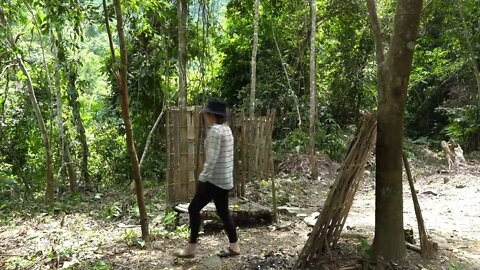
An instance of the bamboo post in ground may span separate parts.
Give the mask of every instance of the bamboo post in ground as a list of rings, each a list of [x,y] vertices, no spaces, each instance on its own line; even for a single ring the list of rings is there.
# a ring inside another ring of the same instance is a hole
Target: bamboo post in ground
[[[172,127],[170,121],[172,111],[169,107],[167,110],[166,117],[166,137],[167,167],[166,172],[167,192],[167,205],[171,208],[173,201],[174,184],[173,179],[172,179],[174,175],[173,170],[172,149],[171,140],[171,133]]]
[[[423,218],[418,200],[414,186],[414,181],[411,172],[410,166],[405,152],[404,151],[402,156],[404,165],[408,180],[411,192],[414,205],[415,213],[417,220],[420,239],[421,252],[421,256],[425,258],[431,258],[432,254],[432,250],[426,231]]]
[[[241,170],[242,177],[241,182],[242,180],[241,191],[241,197],[245,196],[245,186],[247,181],[246,179],[248,175],[247,170],[248,165],[247,164],[248,161],[247,156],[248,145],[247,130],[246,122],[244,111],[242,111],[241,114],[240,126],[241,130],[241,146],[240,144],[241,152],[241,159],[242,159],[241,163],[242,165]]]
[[[274,176],[274,172],[273,157],[271,156],[270,155],[269,168],[270,166],[269,171],[271,181],[272,195],[273,213],[273,219],[276,225],[278,222],[277,203],[276,190],[276,188]]]
[[[272,151],[272,137],[275,115],[275,109],[267,114],[266,121],[265,125],[267,125],[266,143],[267,158],[268,166],[267,165],[268,170],[267,173],[271,180],[272,195],[273,213],[273,219],[275,223],[278,223],[277,203],[276,194],[276,189],[274,175],[274,165]]]

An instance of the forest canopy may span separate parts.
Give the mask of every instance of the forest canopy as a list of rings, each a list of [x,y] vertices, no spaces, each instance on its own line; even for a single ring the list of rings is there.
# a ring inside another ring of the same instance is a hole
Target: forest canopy
[[[63,1],[42,1],[2,0],[1,4],[0,93],[0,191],[14,190],[26,198],[44,191],[47,176],[55,179],[55,189],[66,186],[75,175],[81,186],[101,187],[116,184],[127,184],[131,178],[115,74],[120,53],[119,49],[112,60],[106,27],[111,30],[114,46],[118,44],[113,4],[107,1],[105,11],[102,1],[73,0]],[[439,148],[441,140],[454,139],[469,153],[480,148],[480,79],[478,74],[480,49],[480,7],[477,1],[432,0],[425,3],[414,58],[408,93],[406,117],[406,133],[409,141]],[[362,114],[377,109],[375,47],[365,2],[360,0],[347,1],[325,0],[317,1],[316,46],[316,91],[317,95],[316,150],[335,160],[341,160]],[[306,1],[262,1],[259,11],[258,52],[256,62],[256,114],[262,114],[273,108],[277,113],[274,134],[274,150],[277,155],[308,152],[310,23],[308,14],[309,6]],[[248,109],[250,95],[250,67],[254,10],[254,1],[234,0],[227,1],[191,0],[188,4],[186,36],[187,105],[203,105],[211,97],[221,97],[233,108]],[[178,35],[177,1],[122,0],[128,59],[128,83],[131,120],[137,153],[142,156],[149,133],[159,114],[168,106],[176,106],[179,100]],[[163,118],[151,138],[150,151],[142,165],[142,177],[147,180],[165,181],[165,128]],[[378,1],[378,11],[385,41],[389,40],[396,1]],[[45,142],[49,145],[52,176],[47,175]],[[29,81],[38,105],[32,106]],[[21,71],[20,58],[27,72]],[[44,131],[39,123],[40,115],[43,121]]]

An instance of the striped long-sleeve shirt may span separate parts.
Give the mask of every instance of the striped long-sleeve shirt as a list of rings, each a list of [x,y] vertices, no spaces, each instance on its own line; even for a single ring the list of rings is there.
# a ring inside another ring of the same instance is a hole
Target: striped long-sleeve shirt
[[[226,124],[221,125],[219,124],[215,124],[210,127],[205,142],[205,160],[202,172],[199,177],[199,181],[204,182],[209,182],[223,189],[229,190],[233,188],[233,170],[234,148],[234,139],[230,127]]]

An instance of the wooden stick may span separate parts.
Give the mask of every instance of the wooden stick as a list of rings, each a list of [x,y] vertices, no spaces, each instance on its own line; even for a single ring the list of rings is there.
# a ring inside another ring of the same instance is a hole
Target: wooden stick
[[[405,152],[403,152],[403,161],[409,184],[412,195],[413,202],[418,225],[421,247],[421,253],[422,257],[426,258],[430,258],[432,255],[431,247],[428,238],[425,228],[424,222],[416,193],[414,186],[414,181],[411,172],[409,163]]]
[[[269,113],[268,117],[270,117],[268,124],[267,144],[268,158],[268,172],[270,176],[270,178],[272,182],[272,191],[273,211],[273,215],[274,221],[277,225],[278,221],[277,204],[276,189],[274,175],[274,165],[272,151],[272,137],[275,115],[275,110],[274,110],[270,113]]]
[[[420,254],[422,254],[422,250],[421,247],[419,247],[410,243],[406,242],[406,248],[412,251],[416,252]]]

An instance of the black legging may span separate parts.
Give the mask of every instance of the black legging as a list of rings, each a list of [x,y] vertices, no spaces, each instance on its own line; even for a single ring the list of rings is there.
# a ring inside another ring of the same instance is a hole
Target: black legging
[[[222,221],[230,243],[235,243],[238,239],[234,222],[229,212],[228,201],[228,191],[208,182],[199,182],[196,193],[189,206],[190,227],[191,233],[189,243],[197,243],[200,226],[200,211],[213,199],[216,209],[218,215]]]

